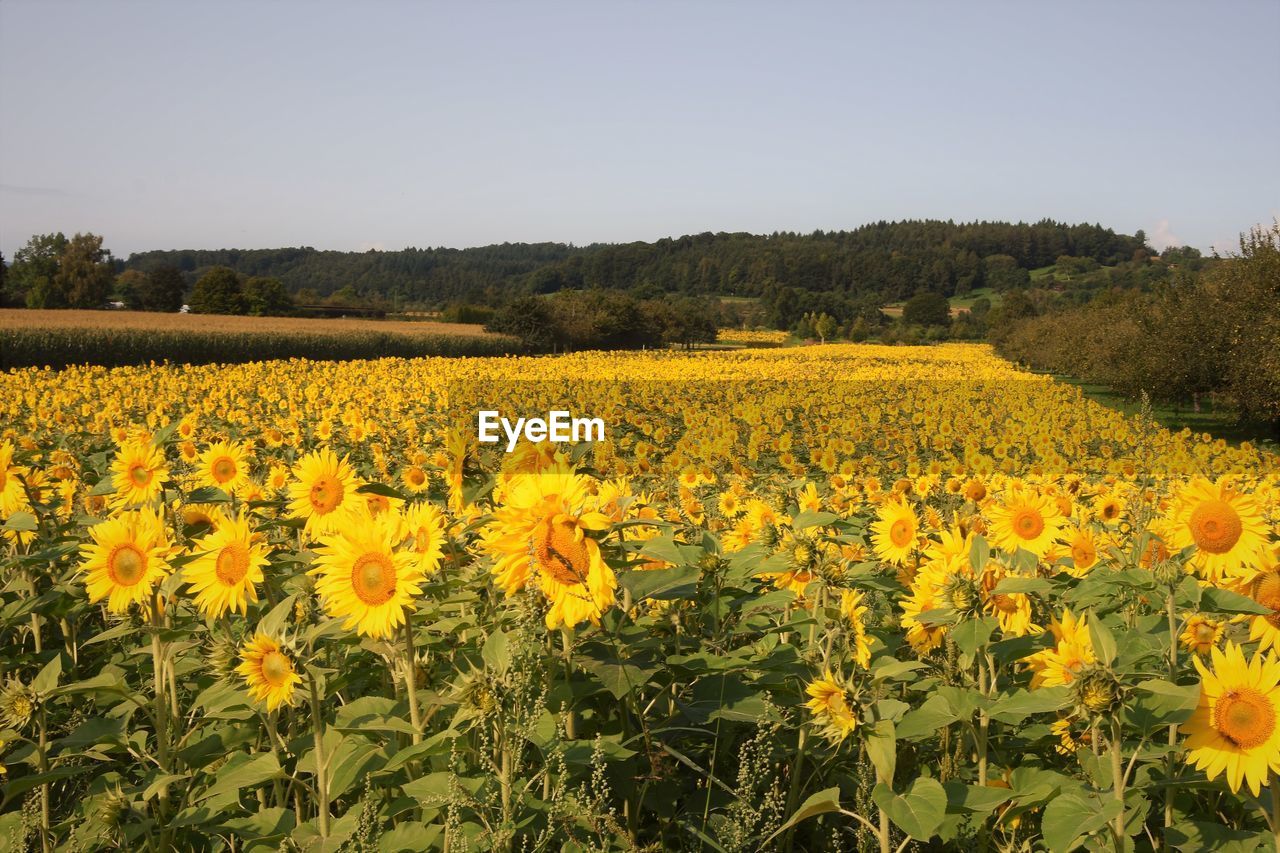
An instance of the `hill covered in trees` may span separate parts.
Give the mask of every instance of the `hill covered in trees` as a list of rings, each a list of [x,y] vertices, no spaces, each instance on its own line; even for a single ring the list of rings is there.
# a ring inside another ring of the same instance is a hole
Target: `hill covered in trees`
[[[627,290],[649,297],[665,293],[757,297],[770,324],[790,328],[805,312],[825,312],[845,322],[926,290],[951,298],[984,287],[1005,291],[1028,284],[1032,270],[1067,261],[1119,269],[1148,252],[1144,234],[1126,235],[1092,224],[974,222],[927,221],[877,222],[850,231],[780,232],[768,235],[706,233],[646,242],[576,246],[554,243],[508,243],[471,249],[411,248],[399,251],[339,252],[308,248],[153,251],[131,255],[124,266],[144,272],[164,266],[176,266],[192,283],[210,268],[223,265],[247,276],[278,278],[301,303],[337,295],[432,307],[462,302],[498,306],[520,296],[586,289]],[[1112,283],[1115,287],[1139,284],[1137,270]]]

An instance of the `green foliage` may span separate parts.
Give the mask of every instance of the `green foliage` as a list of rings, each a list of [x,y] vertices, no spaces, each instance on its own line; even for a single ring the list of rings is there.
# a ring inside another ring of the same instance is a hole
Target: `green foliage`
[[[256,316],[284,316],[290,314],[295,307],[292,298],[279,278],[255,276],[244,282],[242,295],[243,303],[246,313]]]
[[[489,331],[516,337],[530,349],[537,351],[576,349],[634,349],[672,344],[686,346],[715,340],[717,329],[717,307],[709,301],[690,298],[640,300],[627,293],[595,290],[562,292],[547,297],[527,296],[514,299],[496,311],[486,327]]]
[[[947,298],[936,292],[924,291],[913,297],[903,305],[902,318],[904,322],[924,326],[945,326],[950,324],[950,304]]]
[[[204,274],[196,283],[189,302],[191,313],[232,315],[245,313],[246,307],[242,284],[239,275],[232,269],[225,267],[215,267]]]
[[[181,309],[186,283],[177,267],[170,265],[156,266],[148,271],[143,282],[138,291],[138,310],[175,313]]]

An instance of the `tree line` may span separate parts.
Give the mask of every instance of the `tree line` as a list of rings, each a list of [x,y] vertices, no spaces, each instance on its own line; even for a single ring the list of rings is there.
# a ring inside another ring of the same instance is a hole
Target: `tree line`
[[[994,332],[993,341],[1002,354],[1034,368],[1096,381],[1133,396],[1146,392],[1155,400],[1196,405],[1207,395],[1222,395],[1245,419],[1273,424],[1280,438],[1280,222],[1254,228],[1240,237],[1239,251],[1219,260],[1200,259],[1196,251],[1183,249],[1167,253],[1181,262],[1172,277],[1147,290],[1109,291],[1083,305],[1055,304],[1023,295],[1016,315]]]

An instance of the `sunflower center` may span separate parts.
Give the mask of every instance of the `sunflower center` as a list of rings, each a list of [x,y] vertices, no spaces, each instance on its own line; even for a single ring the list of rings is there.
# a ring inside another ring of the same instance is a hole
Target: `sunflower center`
[[[292,667],[287,657],[279,651],[271,651],[262,658],[261,669],[263,679],[274,687],[282,686],[285,682],[288,675],[292,673]]]
[[[1226,692],[1217,699],[1214,710],[1214,726],[1218,732],[1242,749],[1251,749],[1260,746],[1268,741],[1274,731],[1276,722],[1276,711],[1269,699],[1254,688],[1246,687]]]
[[[1023,539],[1030,540],[1036,539],[1044,531],[1045,525],[1043,517],[1036,509],[1022,508],[1017,511],[1012,522],[1012,528],[1016,535]]]
[[[905,519],[897,519],[892,524],[889,531],[889,538],[893,545],[900,548],[905,547],[911,543],[914,533],[911,523]]]
[[[1195,637],[1197,642],[1202,644],[1211,642],[1215,639],[1216,629],[1214,626],[1204,623],[1199,623],[1195,629]]]
[[[414,486],[420,486],[424,484],[426,480],[425,474],[421,469],[413,468],[408,472],[407,477],[408,482]]]
[[[223,456],[214,461],[211,467],[212,476],[215,481],[220,484],[225,483],[233,479],[237,473],[237,467],[233,459],[229,457]]]
[[[429,529],[424,526],[419,528],[414,537],[414,550],[418,553],[425,553],[430,549],[433,540]]]
[[[1107,521],[1114,520],[1119,514],[1119,505],[1112,503],[1108,503],[1103,507],[1102,516]]]
[[[330,513],[342,502],[344,495],[344,490],[341,482],[334,477],[325,475],[318,478],[314,481],[310,489],[309,498],[315,512],[322,515]]]
[[[1273,627],[1280,628],[1280,572],[1270,571],[1258,577],[1252,585],[1252,597],[1260,604],[1271,609],[1273,613],[1264,617]]]
[[[369,495],[367,501],[368,507],[373,515],[378,515],[386,511],[390,508],[390,502],[387,497],[379,495]]]
[[[534,554],[539,570],[549,575],[559,583],[570,586],[586,583],[591,559],[584,539],[578,538],[578,528],[569,521],[560,521],[544,525],[543,534],[535,541]]]
[[[1083,542],[1074,544],[1071,550],[1073,559],[1077,567],[1086,567],[1092,564],[1096,556],[1096,551],[1090,544]]]
[[[1201,502],[1191,513],[1189,524],[1194,541],[1200,549],[1212,554],[1228,553],[1241,537],[1243,526],[1239,515],[1232,506],[1223,500],[1211,499]]]
[[[146,557],[136,545],[125,543],[116,546],[108,556],[107,565],[108,573],[114,583],[123,586],[133,586],[140,582],[145,572],[146,564]]]
[[[217,557],[215,571],[219,580],[226,586],[233,586],[241,582],[248,573],[250,557],[248,548],[239,542],[232,542],[222,548]]]
[[[397,579],[394,565],[389,555],[377,552],[363,554],[354,561],[351,578],[354,592],[361,601],[370,606],[376,606],[384,604],[392,598],[395,592]]]
[[[1018,612],[1018,602],[1013,596],[1006,594],[996,594],[991,597],[993,603],[998,610],[1006,614],[1014,614]]]
[[[152,478],[152,471],[146,466],[140,463],[133,463],[128,470],[128,476],[130,480],[136,487],[141,488],[147,486],[150,482]]]

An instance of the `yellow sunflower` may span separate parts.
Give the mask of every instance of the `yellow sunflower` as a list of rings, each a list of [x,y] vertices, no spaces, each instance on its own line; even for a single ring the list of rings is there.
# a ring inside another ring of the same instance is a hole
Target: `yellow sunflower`
[[[1265,566],[1264,548],[1267,541],[1267,526],[1256,501],[1250,496],[1237,491],[1226,477],[1215,483],[1202,479],[1193,480],[1180,493],[1168,527],[1168,546],[1176,552],[1193,545],[1195,549],[1190,562],[1205,579],[1216,583],[1227,574]]]
[[[405,621],[405,608],[413,605],[423,579],[419,557],[412,552],[396,550],[397,545],[405,539],[402,516],[393,510],[376,516],[363,512],[352,512],[345,514],[334,532],[321,537],[314,566],[308,573],[318,576],[316,588],[329,615],[344,620],[342,627],[347,630],[355,629],[359,635],[380,638],[389,638]]]
[[[0,519],[4,519],[27,506],[27,498],[22,482],[18,479],[19,469],[12,465],[14,445],[7,441],[0,444]]]
[[[247,482],[249,474],[249,457],[248,450],[243,444],[221,441],[212,444],[203,452],[199,454],[199,460],[195,473],[195,480],[198,485],[219,488],[231,495]]]
[[[842,741],[857,728],[858,721],[851,707],[847,688],[828,670],[822,677],[807,685],[806,692],[810,699],[804,704],[813,714],[822,734],[829,739],[836,742]]]
[[[1084,667],[1096,662],[1087,625],[1087,617],[1076,618],[1069,610],[1065,610],[1061,619],[1053,621],[1051,628],[1056,642],[1054,647],[1040,651],[1023,659],[1033,673],[1031,689],[1071,684]]]
[[[1039,558],[1043,558],[1058,537],[1065,521],[1059,512],[1056,503],[1046,496],[1024,489],[1010,490],[1003,500],[989,507],[987,511],[990,518],[993,544],[1011,554],[1022,548]]]
[[[1247,662],[1238,644],[1228,642],[1224,650],[1212,649],[1212,669],[1207,668],[1198,657],[1193,660],[1202,678],[1199,703],[1189,720],[1180,727],[1187,738],[1188,760],[1212,780],[1224,773],[1231,791],[1238,792],[1243,781],[1256,797],[1272,772],[1280,772],[1280,728],[1277,724],[1277,708],[1280,703],[1280,663],[1271,652],[1257,652]]]
[[[150,508],[124,512],[89,528],[92,542],[81,547],[81,570],[86,574],[85,583],[90,601],[95,603],[105,598],[109,612],[124,613],[131,604],[147,605],[154,586],[171,572],[167,559],[171,549],[162,519]]]
[[[331,449],[327,447],[315,451],[302,458],[293,469],[294,482],[289,485],[289,507],[292,517],[306,519],[306,532],[314,538],[334,532],[354,506],[363,503],[355,492],[361,483],[346,458],[339,459]]]
[[[903,609],[900,624],[905,631],[907,641],[918,654],[925,654],[940,646],[947,632],[947,625],[926,625],[918,619],[923,613],[943,607],[941,588],[943,576],[929,570],[918,572],[910,586],[909,595],[900,602]]]
[[[841,595],[840,612],[850,630],[850,637],[855,663],[864,668],[870,667],[871,651],[865,624],[867,606],[863,603],[864,597],[862,592],[857,590],[842,590]]]
[[[1179,638],[1181,646],[1186,649],[1202,657],[1207,656],[1211,650],[1215,648],[1225,631],[1225,623],[1210,618],[1201,614],[1191,614],[1186,620]],[[1264,650],[1272,645],[1269,643],[1259,647]]]
[[[1089,573],[1098,561],[1097,544],[1089,528],[1081,527],[1067,533],[1070,539],[1070,552],[1073,564],[1065,570],[1074,577],[1082,578]]]
[[[482,548],[495,558],[492,573],[507,595],[513,595],[534,579],[551,605],[546,617],[546,627],[572,626],[588,620],[596,624],[604,610],[614,602],[617,582],[613,571],[605,564],[598,543],[587,532],[607,529],[611,524],[602,513],[590,509],[592,480],[561,464],[540,472],[519,474],[506,485],[503,502],[495,510],[494,519],[483,532]]]
[[[1034,624],[1030,597],[1023,592],[995,593],[994,590],[1006,575],[1004,571],[995,564],[989,564],[988,569],[983,576],[984,608],[990,614],[996,616],[1003,634],[1007,636],[1022,636],[1042,633],[1044,629],[1040,625]]]
[[[264,702],[268,711],[273,711],[281,705],[292,701],[296,685],[301,681],[301,676],[296,672],[292,661],[279,642],[263,633],[257,633],[253,638],[245,642],[241,649],[242,662],[235,669],[244,678],[251,697],[256,701]]]
[[[1250,619],[1250,641],[1258,641],[1260,651],[1273,649],[1280,653],[1280,559],[1275,564],[1265,570],[1251,573],[1251,577],[1243,578],[1231,584],[1232,588],[1271,610],[1270,614],[1253,615]]]
[[[263,569],[267,562],[268,547],[260,542],[256,542],[248,519],[243,509],[236,519],[221,519],[213,532],[195,542],[192,551],[205,553],[184,568],[184,578],[199,610],[206,616],[216,618],[229,610],[236,610],[246,615],[248,604],[258,600],[255,585],[264,580]]]
[[[169,472],[161,449],[148,442],[130,441],[122,445],[111,465],[115,490],[112,502],[117,507],[128,507],[150,504],[162,494],[164,484],[169,478]]]
[[[434,574],[439,568],[442,557],[446,532],[444,517],[440,510],[433,504],[424,501],[413,505],[404,515],[404,531],[407,538],[410,552],[416,555],[419,561],[419,569],[425,577]]]
[[[900,565],[907,563],[916,547],[916,540],[920,524],[913,509],[904,499],[884,502],[877,511],[877,521],[872,523],[872,543],[878,556],[883,560]]]
[[[420,494],[426,491],[430,485],[429,477],[425,469],[418,465],[412,465],[405,468],[402,472],[400,478],[402,483],[406,489],[415,494]]]

